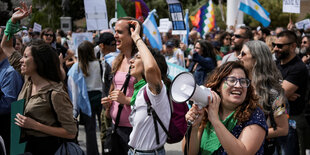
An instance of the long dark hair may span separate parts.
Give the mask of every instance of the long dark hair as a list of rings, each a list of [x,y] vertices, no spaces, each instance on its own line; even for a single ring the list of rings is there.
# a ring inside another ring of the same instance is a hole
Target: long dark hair
[[[79,66],[81,69],[85,77],[89,75],[88,72],[89,61],[93,61],[97,59],[96,58],[94,52],[94,46],[91,42],[87,41],[83,41],[78,47],[78,58]]]
[[[201,47],[202,52],[202,56],[205,57],[210,57],[213,61],[214,65],[217,66],[216,56],[216,52],[215,49],[211,43],[205,40],[199,40],[195,43],[199,43]]]
[[[33,58],[36,65],[36,72],[42,77],[48,80],[50,80],[56,82],[61,82],[61,78],[60,63],[57,53],[52,47],[43,41],[41,40],[34,40],[26,47],[30,47],[31,49],[31,54]]]

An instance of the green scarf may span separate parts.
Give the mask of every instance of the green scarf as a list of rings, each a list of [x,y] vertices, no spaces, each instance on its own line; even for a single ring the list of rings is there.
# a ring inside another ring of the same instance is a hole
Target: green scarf
[[[141,80],[134,85],[134,90],[133,95],[130,102],[130,105],[134,105],[135,103],[136,97],[140,89],[145,85],[146,85],[146,81],[143,79]]]
[[[221,147],[221,143],[220,143],[218,138],[213,127],[210,122],[208,122],[205,129],[204,130],[202,135],[201,142],[200,146],[201,154],[206,155],[211,155]],[[233,118],[233,116],[235,112],[234,110],[223,122],[221,119],[221,121],[228,130],[231,131],[235,126],[237,122],[238,121]]]
[[[14,35],[16,33],[20,31],[21,30],[27,30],[24,28],[20,28],[20,21],[16,21],[18,22],[15,24],[13,24],[11,19],[9,19],[6,25],[6,28],[4,32],[5,35],[8,36],[7,39],[7,41],[11,39]]]

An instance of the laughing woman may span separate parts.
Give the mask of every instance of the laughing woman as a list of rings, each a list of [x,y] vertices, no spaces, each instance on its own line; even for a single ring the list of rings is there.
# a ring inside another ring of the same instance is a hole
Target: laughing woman
[[[165,154],[164,145],[167,139],[167,135],[159,125],[158,130],[156,134],[154,126],[153,117],[148,115],[147,104],[143,94],[145,90],[150,100],[153,109],[154,109],[166,128],[168,128],[170,120],[170,106],[165,85],[170,86],[170,81],[167,77],[167,65],[163,56],[157,52],[150,52],[150,51],[142,40],[139,34],[141,28],[137,21],[130,21],[130,24],[134,25],[135,29],[131,28],[131,36],[137,47],[139,52],[130,60],[131,66],[131,75],[135,77],[138,82],[135,86],[134,94],[131,100],[132,112],[130,116],[130,120],[133,130],[130,135],[130,139],[129,144],[130,149],[128,153],[129,155],[146,153],[153,154]],[[156,137],[157,135],[160,141],[156,141]]]
[[[209,103],[207,107],[200,109],[194,104],[193,106],[186,115],[186,120],[194,122],[192,128],[188,150],[190,155],[195,155],[200,154],[204,155],[219,154],[223,155],[226,154],[242,154],[246,155],[263,154],[263,142],[267,133],[267,126],[263,112],[257,103],[257,99],[254,93],[254,90],[249,79],[247,71],[242,64],[235,62],[227,62],[214,70],[209,77],[206,86],[212,90],[212,102],[209,97]]]
[[[61,139],[74,139],[76,135],[77,131],[76,123],[73,117],[73,107],[68,95],[64,90],[61,78],[60,63],[58,56],[51,46],[39,40],[33,42],[27,46],[23,55],[23,56],[12,47],[12,36],[18,31],[14,28],[18,27],[18,22],[29,15],[31,11],[23,2],[21,7],[16,9],[17,11],[12,15],[11,19],[7,22],[6,32],[1,43],[1,47],[8,58],[11,65],[23,75],[25,80],[23,87],[18,97],[18,100],[25,98],[24,113],[16,115],[15,124],[21,127],[22,131],[21,137],[27,141],[25,151],[35,155],[40,155],[44,154],[49,155],[53,155],[61,144]]]

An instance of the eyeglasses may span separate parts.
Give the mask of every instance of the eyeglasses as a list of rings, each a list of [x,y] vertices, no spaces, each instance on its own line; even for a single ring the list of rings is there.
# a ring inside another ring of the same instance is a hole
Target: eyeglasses
[[[245,88],[249,87],[250,83],[250,80],[246,78],[239,78],[239,79],[235,77],[226,77],[224,78],[227,84],[228,85],[232,87],[236,85],[239,80],[239,84],[244,88]]]
[[[234,34],[232,35],[236,38],[244,38],[244,36],[238,34]]]
[[[240,52],[241,57],[243,57],[247,54],[243,51]]]
[[[45,34],[43,35],[47,37],[50,36],[48,37],[53,37],[53,34]]]
[[[276,46],[280,49],[284,48],[283,47],[283,46],[292,44],[293,42],[289,43],[281,44],[272,43],[273,48],[277,47]]]

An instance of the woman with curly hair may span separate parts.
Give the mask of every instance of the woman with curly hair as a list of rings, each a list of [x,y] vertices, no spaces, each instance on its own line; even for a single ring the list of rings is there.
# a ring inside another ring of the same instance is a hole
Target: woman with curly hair
[[[257,102],[257,98],[248,76],[248,73],[244,66],[238,62],[227,62],[214,70],[208,79],[205,86],[212,89],[211,90],[212,97],[209,97],[209,103],[205,108],[199,109],[195,103],[186,115],[186,120],[194,122],[192,126],[192,130],[190,136],[190,140],[188,146],[188,153],[196,155],[197,153],[204,154],[263,154],[263,142],[267,133],[267,126],[263,112]]]

